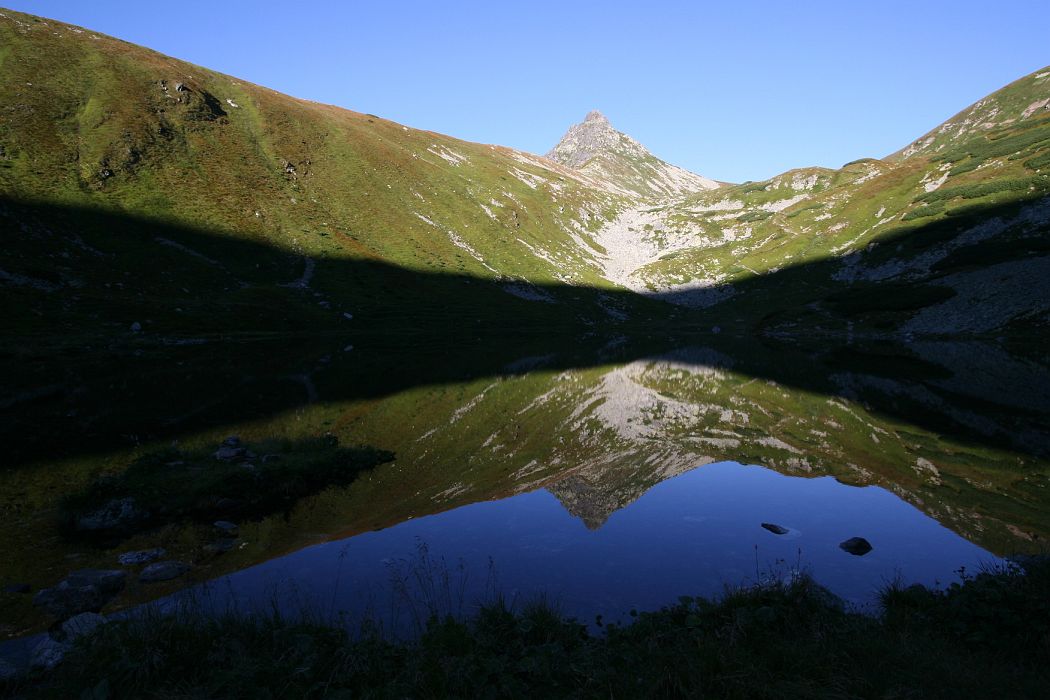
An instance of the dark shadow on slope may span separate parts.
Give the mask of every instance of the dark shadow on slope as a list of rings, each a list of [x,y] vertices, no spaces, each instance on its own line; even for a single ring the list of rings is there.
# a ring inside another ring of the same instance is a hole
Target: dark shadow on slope
[[[814,262],[736,284],[730,301],[699,311],[677,308],[627,292],[558,285],[534,285],[408,270],[374,260],[317,258],[311,262],[268,244],[106,212],[21,203],[1,200],[4,346],[0,352],[2,432],[6,466],[101,452],[157,439],[170,439],[278,413],[312,402],[383,397],[417,386],[463,382],[482,377],[522,373],[536,366],[552,371],[662,355],[686,344],[714,346],[738,371],[829,395],[848,395],[869,402],[873,409],[962,439],[1040,456],[1047,452],[1045,417],[1050,397],[1031,388],[1045,386],[1046,366],[1031,361],[1002,365],[1007,342],[992,342],[993,351],[940,357],[935,347],[890,334],[918,303],[942,298],[924,291],[936,281],[916,284],[915,300],[902,299],[899,285],[836,282],[837,261]],[[1016,205],[979,211],[883,241],[870,255],[919,253],[978,221],[1015,212]],[[926,387],[946,402],[986,415],[998,428],[985,432],[873,382],[847,382],[848,375],[863,375]],[[946,381],[959,372],[996,378],[993,387]],[[882,339],[861,342],[846,331],[849,325],[883,333]],[[1036,257],[1042,249],[1020,246],[1010,252],[1013,257]],[[1049,300],[1032,298],[1019,301],[1045,313]],[[1012,426],[1027,425],[1022,440]]]

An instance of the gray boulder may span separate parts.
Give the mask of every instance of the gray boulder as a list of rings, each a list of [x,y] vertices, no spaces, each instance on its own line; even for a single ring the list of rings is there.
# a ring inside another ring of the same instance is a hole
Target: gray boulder
[[[1,658],[0,659],[0,683],[12,681],[16,680],[21,675],[21,671],[13,664]]]
[[[151,564],[144,568],[138,577],[141,583],[151,583],[171,580],[181,576],[190,570],[191,566],[183,562],[175,561],[165,561]]]
[[[76,518],[75,528],[82,531],[95,532],[117,529],[139,521],[145,517],[144,513],[138,509],[133,497],[111,500],[99,508]]]
[[[853,537],[839,544],[841,549],[854,556],[862,556],[872,551],[873,547],[867,540],[861,537]]]
[[[238,532],[238,527],[236,524],[229,521],[220,520],[213,523],[214,527],[231,536],[235,536]]]
[[[59,629],[60,637],[60,641],[71,643],[80,637],[92,634],[102,625],[108,621],[105,617],[99,614],[90,612],[85,612],[72,617],[62,623]]]
[[[235,547],[238,540],[235,538],[223,538],[208,544],[203,547],[205,552],[214,555],[222,554],[231,550]]]
[[[131,566],[143,564],[159,559],[168,553],[164,548],[153,548],[155,549],[132,551],[126,552],[118,556],[118,562],[122,565],[127,566]]]
[[[62,621],[84,612],[97,612],[115,595],[123,589],[126,576],[124,572],[119,570],[99,570],[87,569],[71,573],[54,587],[42,589],[33,597],[33,605],[42,609]]]
[[[214,453],[214,457],[219,460],[226,461],[240,461],[248,458],[252,455],[246,447],[242,445],[240,438],[237,436],[229,436],[223,441],[218,450]]]
[[[73,587],[96,586],[102,593],[112,595],[120,592],[124,587],[126,579],[126,572],[118,569],[112,570],[84,569],[69,573],[64,581]]]
[[[61,662],[64,656],[69,649],[69,645],[57,641],[46,635],[42,640],[32,651],[30,655],[30,666],[34,668],[40,668],[46,670],[52,670]]]

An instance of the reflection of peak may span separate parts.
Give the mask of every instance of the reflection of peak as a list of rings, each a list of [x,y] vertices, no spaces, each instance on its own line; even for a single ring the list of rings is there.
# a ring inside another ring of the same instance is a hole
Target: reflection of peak
[[[598,530],[613,513],[636,499],[640,494],[635,494],[625,501],[621,501],[616,491],[610,491],[593,484],[578,476],[572,475],[548,485],[546,489],[556,497],[569,514],[580,519],[589,530]]]

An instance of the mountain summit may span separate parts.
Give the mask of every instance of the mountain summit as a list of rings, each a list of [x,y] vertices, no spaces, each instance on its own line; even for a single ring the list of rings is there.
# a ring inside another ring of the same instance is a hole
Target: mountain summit
[[[644,146],[629,136],[613,128],[608,119],[595,109],[588,113],[583,122],[572,126],[546,157],[559,163],[576,169],[604,183],[611,188],[624,194],[654,197],[676,196],[719,187],[719,183],[665,162],[651,154]]]

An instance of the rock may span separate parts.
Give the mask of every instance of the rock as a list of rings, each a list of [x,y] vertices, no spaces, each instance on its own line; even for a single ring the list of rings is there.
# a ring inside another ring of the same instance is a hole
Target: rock
[[[13,664],[1,658],[0,659],[0,683],[8,682],[16,680],[21,674],[20,670]]]
[[[106,602],[124,587],[125,572],[117,570],[94,570],[88,569],[72,573],[54,587],[42,589],[33,597],[33,605],[42,609],[60,620],[64,620],[85,612],[98,612]]]
[[[782,535],[787,534],[790,530],[779,525],[771,523],[762,523],[761,527],[772,533],[776,535]]]
[[[204,551],[213,555],[220,555],[233,549],[237,542],[237,538],[224,538],[208,544],[203,547]]]
[[[85,569],[70,573],[63,582],[73,587],[94,586],[104,594],[114,595],[124,588],[127,573],[121,570],[109,570]]]
[[[165,561],[151,564],[144,568],[140,574],[139,579],[141,583],[151,583],[171,580],[180,577],[192,568],[187,563],[176,561]]]
[[[278,454],[267,454],[262,456],[262,463],[265,464],[279,461],[283,458]]]
[[[223,441],[218,450],[214,453],[214,457],[219,460],[226,461],[240,461],[253,455],[243,446],[239,437],[234,435],[228,437]]]
[[[353,315],[352,314],[348,312],[343,312],[343,317],[348,320],[352,320],[353,319]]]
[[[82,612],[98,612],[109,598],[94,586],[73,587],[64,581],[54,587],[42,589],[33,597],[33,606],[41,608],[51,615],[61,620],[69,618]]]
[[[96,629],[107,622],[106,618],[100,614],[89,612],[85,612],[72,617],[62,623],[60,629],[61,637],[60,641],[71,643],[80,637],[94,633]]]
[[[840,548],[852,555],[858,556],[862,556],[872,551],[873,547],[867,540],[861,537],[853,537],[839,544]]]
[[[178,92],[184,92],[188,89],[186,87],[183,83],[179,82],[175,82],[175,90]]]
[[[130,330],[135,333],[141,332],[142,328],[141,324],[138,321],[131,323]],[[107,174],[103,177],[108,177],[111,173],[106,170]]]
[[[227,521],[222,520],[214,522],[213,526],[229,535],[236,535],[239,529],[237,524]]]
[[[166,555],[167,551],[163,548],[153,548],[155,549],[132,551],[126,552],[118,556],[118,562],[122,565],[127,566],[131,566],[143,564],[159,559]]]
[[[235,447],[221,446],[214,454],[215,459],[223,461],[240,461],[248,458],[248,450],[243,447]]]
[[[4,593],[25,594],[30,592],[31,588],[28,584],[20,583],[6,584],[3,589]]]
[[[101,531],[117,529],[142,520],[146,515],[137,508],[134,498],[127,497],[125,498],[111,500],[98,509],[76,518],[75,524],[76,530],[87,531]]]
[[[30,666],[34,668],[41,668],[45,670],[52,670],[60,663],[66,653],[69,649],[69,645],[57,641],[47,636],[32,650],[30,658]]]

